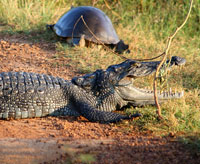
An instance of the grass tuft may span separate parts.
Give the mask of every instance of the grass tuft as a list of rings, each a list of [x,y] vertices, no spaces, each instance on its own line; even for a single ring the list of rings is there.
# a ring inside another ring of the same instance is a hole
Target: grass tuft
[[[42,1],[40,0],[1,0],[0,3],[0,21],[8,25],[12,30],[17,31],[28,31],[28,32],[40,29],[44,29],[46,24],[48,23],[55,23],[55,22],[61,14],[65,12],[70,9],[70,5],[61,1],[53,0]],[[50,22],[50,20],[55,20],[52,22]]]

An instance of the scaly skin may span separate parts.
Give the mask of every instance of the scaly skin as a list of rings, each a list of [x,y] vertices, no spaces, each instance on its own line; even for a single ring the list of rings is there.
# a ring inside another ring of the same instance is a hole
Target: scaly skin
[[[40,117],[50,115],[57,116],[62,115],[83,116],[90,121],[104,123],[117,122],[124,119],[129,119],[140,116],[136,114],[129,116],[111,112],[130,103],[135,106],[137,105],[154,104],[153,98],[153,94],[147,91],[135,88],[132,83],[132,80],[137,77],[147,76],[155,72],[157,65],[158,67],[159,62],[137,62],[133,60],[128,60],[120,64],[110,66],[105,70],[98,70],[93,73],[84,76],[72,78],[71,82],[60,78],[47,75],[33,73],[19,72],[5,72],[0,74],[0,118],[4,119],[15,118],[13,119],[25,118]],[[167,95],[161,94],[158,95],[159,101],[161,102],[168,99],[175,98],[179,98],[184,94],[180,93],[171,93]],[[171,67],[175,65],[181,65],[185,63],[185,59],[178,57],[172,57],[169,65]]]

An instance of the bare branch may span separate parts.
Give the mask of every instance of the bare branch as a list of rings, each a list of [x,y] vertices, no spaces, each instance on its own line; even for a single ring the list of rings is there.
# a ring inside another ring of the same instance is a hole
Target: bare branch
[[[158,102],[157,91],[157,78],[159,74],[159,71],[161,67],[166,60],[168,53],[172,40],[180,29],[185,25],[190,15],[192,7],[193,1],[194,0],[191,0],[190,3],[190,7],[187,15],[184,21],[175,31],[168,39],[167,45],[165,51],[161,54],[164,54],[163,58],[160,63],[156,70],[154,81],[153,87],[154,89],[154,95],[155,103],[157,107],[157,112],[159,120],[160,119],[162,119],[161,110],[160,106]]]
[[[75,24],[74,25],[72,33],[72,41],[73,43],[74,35],[74,31],[79,21],[82,19],[83,22],[86,27],[91,34],[98,42],[100,44],[104,46],[104,48],[106,48],[109,52],[113,53],[118,56],[125,60],[129,59],[127,58],[122,55],[117,54],[117,53],[109,48],[95,35],[89,27],[85,21],[83,17],[83,15],[81,15],[77,20]],[[161,54],[157,56],[152,58],[142,59],[133,59],[131,60],[140,61],[147,61],[156,59],[164,55],[164,53],[161,53]]]

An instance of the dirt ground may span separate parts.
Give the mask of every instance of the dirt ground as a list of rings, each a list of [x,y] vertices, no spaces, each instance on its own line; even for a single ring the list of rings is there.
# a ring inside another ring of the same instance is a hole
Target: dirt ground
[[[93,163],[106,164],[118,163],[123,164],[131,163],[140,164],[152,163],[157,164],[163,164],[167,163],[174,164],[187,164],[200,163],[200,155],[191,151],[191,150],[176,140],[176,136],[170,135],[166,137],[161,137],[155,136],[150,132],[139,132],[135,127],[122,123],[117,125],[113,124],[106,124],[92,123],[80,118],[68,117],[61,117],[57,118],[53,117],[46,117],[44,118],[27,119],[17,120],[0,120],[0,164],[29,164],[66,163],[71,161],[73,163],[82,163],[78,156],[81,154],[91,154],[97,161]],[[0,34],[0,66],[1,72],[8,71],[23,71],[50,74],[55,76],[59,76],[66,79],[69,79],[75,75],[77,75],[73,69],[66,66],[69,61],[63,58],[53,58],[55,51],[55,46],[51,43],[42,42],[38,44],[33,43],[24,36],[16,35],[5,35]],[[55,63],[61,63],[56,65]]]

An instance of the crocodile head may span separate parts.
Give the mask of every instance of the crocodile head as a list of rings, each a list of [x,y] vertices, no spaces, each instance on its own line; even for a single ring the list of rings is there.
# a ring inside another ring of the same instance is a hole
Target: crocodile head
[[[143,89],[134,86],[134,80],[139,77],[142,77],[150,75],[154,72],[156,71],[156,69],[160,62],[135,62],[131,68],[127,70],[127,74],[122,78],[118,82],[116,86],[116,91],[122,99],[130,103],[135,106],[147,105],[148,104],[152,105],[155,104],[154,95],[154,94],[153,90]],[[172,92],[170,88],[170,91],[165,91],[161,92],[159,91],[157,95],[158,97],[159,102],[162,102],[169,99],[180,98],[183,96],[184,92]],[[186,60],[183,58],[175,56],[174,55],[171,59],[167,61],[168,67],[169,65],[168,69],[170,69],[174,66],[180,66],[185,64]],[[123,63],[123,64],[127,63],[131,63],[134,61],[128,60]],[[166,67],[166,65],[162,67]]]
[[[112,95],[111,97],[118,99],[116,101],[120,107],[129,103],[135,106],[139,106],[149,104],[155,104],[154,99],[154,95],[153,91],[137,88],[134,84],[134,79],[150,75],[155,72],[158,65],[159,65],[160,61],[146,62],[142,62],[131,60],[129,59],[119,64],[110,66],[105,70],[98,70],[93,73],[81,77],[77,77],[71,80],[76,84],[81,87],[88,92],[92,92],[99,102],[99,96],[101,99],[105,99]],[[179,92],[173,93],[170,91],[168,92],[158,93],[158,98],[159,102],[164,102],[162,101],[175,98],[179,98],[183,96],[183,92],[177,93]],[[186,60],[184,58],[173,56],[171,59],[167,61],[168,65],[168,70],[174,66],[179,66],[185,64]],[[109,102],[109,100],[105,100],[105,102]],[[163,68],[167,65],[166,65],[161,68]]]

